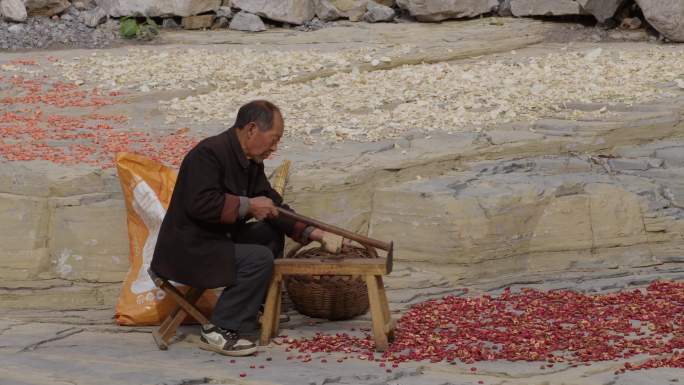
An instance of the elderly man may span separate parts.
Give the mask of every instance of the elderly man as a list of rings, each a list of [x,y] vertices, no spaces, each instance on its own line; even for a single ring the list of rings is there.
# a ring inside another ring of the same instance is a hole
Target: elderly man
[[[318,241],[330,252],[338,252],[342,242],[340,237],[279,216],[276,207],[285,207],[280,196],[270,185],[264,172],[263,160],[275,152],[284,130],[284,122],[280,110],[269,101],[257,100],[240,107],[234,126],[224,132],[203,140],[186,155],[181,165],[171,200],[160,230],[151,267],[156,274],[167,279],[199,288],[225,287],[212,313],[211,324],[201,325],[201,347],[227,355],[240,356],[253,354],[256,350],[256,344],[243,336],[258,329],[258,311],[263,302],[272,272],[274,258],[283,255],[284,234],[301,243]]]

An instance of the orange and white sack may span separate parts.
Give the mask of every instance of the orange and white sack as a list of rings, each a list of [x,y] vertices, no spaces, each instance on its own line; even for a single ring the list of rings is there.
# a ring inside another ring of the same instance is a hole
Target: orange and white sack
[[[130,268],[122,287],[116,308],[115,321],[120,325],[158,325],[176,307],[171,298],[165,298],[165,292],[157,288],[147,272],[151,262],[160,227],[171,197],[177,176],[177,171],[140,155],[128,153],[118,153],[116,159],[118,174],[125,198],[130,252],[129,258]],[[207,290],[197,304],[204,315],[210,315],[217,299],[213,292]],[[188,288],[174,283],[180,291],[185,292]],[[190,317],[185,321],[192,321]]]

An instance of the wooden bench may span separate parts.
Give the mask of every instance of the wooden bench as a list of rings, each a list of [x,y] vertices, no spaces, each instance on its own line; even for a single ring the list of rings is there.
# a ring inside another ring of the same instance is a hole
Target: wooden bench
[[[201,324],[206,324],[210,322],[195,305],[206,289],[189,288],[185,295],[181,292],[167,280],[157,276],[150,268],[148,272],[156,286],[165,292],[176,304],[175,309],[167,316],[158,329],[154,330],[152,334],[155,342],[160,350],[167,350],[171,340],[175,335],[177,329],[189,314]]]
[[[377,351],[385,351],[393,336],[394,325],[392,320],[384,286],[382,276],[390,273],[392,268],[391,252],[387,258],[354,258],[333,260],[285,258],[275,260],[274,271],[268,291],[262,323],[260,343],[266,345],[278,334],[279,324],[279,317],[281,310],[281,292],[283,277],[287,275],[359,275],[364,277],[367,286],[371,313],[373,334]]]

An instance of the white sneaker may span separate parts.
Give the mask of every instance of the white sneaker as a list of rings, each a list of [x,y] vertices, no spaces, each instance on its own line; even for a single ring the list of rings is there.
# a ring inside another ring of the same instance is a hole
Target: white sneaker
[[[223,355],[234,356],[245,356],[254,354],[257,350],[256,344],[244,338],[240,338],[239,334],[233,331],[226,330],[212,324],[201,325],[201,336],[199,345],[201,349],[213,351]]]

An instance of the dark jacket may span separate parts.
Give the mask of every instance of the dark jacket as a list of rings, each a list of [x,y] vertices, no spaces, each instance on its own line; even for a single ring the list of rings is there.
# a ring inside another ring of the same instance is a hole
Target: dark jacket
[[[229,235],[246,221],[238,217],[239,197],[268,196],[277,205],[287,207],[282,204],[282,197],[271,187],[265,174],[264,165],[247,159],[239,143],[235,127],[220,134],[204,139],[186,155],[180,167],[177,180],[168,209],[160,229],[151,266],[155,273],[167,279],[199,288],[213,288],[233,285],[236,276],[234,244]],[[297,241],[306,225],[280,217],[269,221],[284,233]]]

